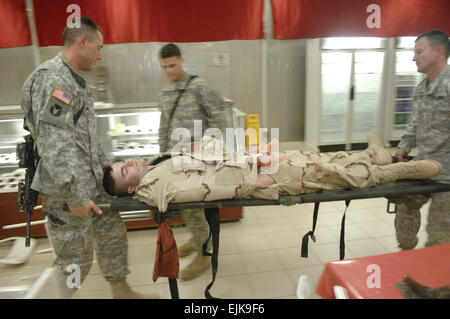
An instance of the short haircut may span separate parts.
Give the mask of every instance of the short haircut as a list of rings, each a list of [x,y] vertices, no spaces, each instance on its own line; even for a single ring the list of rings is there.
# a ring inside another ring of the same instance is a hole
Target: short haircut
[[[181,57],[181,51],[179,48],[179,47],[172,43],[170,43],[165,45],[160,49],[159,56],[160,59],[163,59],[171,57]]]
[[[426,32],[419,35],[415,41],[415,42],[424,37],[428,39],[432,47],[434,48],[439,45],[443,46],[445,55],[447,59],[448,58],[450,53],[450,41],[448,36],[444,31],[440,30],[432,30],[427,32]]]
[[[62,36],[63,42],[63,46],[68,46],[72,45],[79,36],[85,35],[90,43],[97,38],[97,31],[104,35],[102,28],[93,20],[85,16],[80,18],[80,28],[76,27],[70,28],[67,26],[64,28]]]
[[[115,185],[115,181],[112,175],[112,167],[110,164],[105,170],[103,176],[103,185],[105,192],[112,196],[117,196],[124,195],[117,192]]]

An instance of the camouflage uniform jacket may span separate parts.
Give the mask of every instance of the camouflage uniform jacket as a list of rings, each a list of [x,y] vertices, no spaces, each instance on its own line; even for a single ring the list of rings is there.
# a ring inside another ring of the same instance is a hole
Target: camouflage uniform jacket
[[[414,106],[411,121],[398,146],[404,149],[408,152],[414,147],[418,147],[418,153],[415,160],[430,159],[439,161],[443,167],[442,173],[433,179],[445,181],[450,181],[450,66],[447,66],[435,80],[430,85],[426,77],[417,87],[414,94]]]
[[[361,188],[370,187],[380,183],[377,166],[372,163],[370,151],[354,152],[350,153],[340,152],[327,154],[314,152],[288,151],[280,153],[278,159],[274,157],[271,166],[257,168],[255,162],[256,158],[247,156],[226,148],[223,142],[206,136],[201,141],[202,149],[196,148],[188,153],[177,154],[172,151],[172,158],[164,161],[149,170],[142,179],[136,191],[137,199],[151,206],[155,206],[162,212],[166,211],[168,203],[173,203],[204,201],[238,198],[255,198],[275,200],[284,195],[296,195],[331,189],[344,189],[348,187]],[[264,188],[255,187],[259,174],[269,174],[275,182],[269,186]],[[152,158],[148,164],[150,165],[163,156],[170,153],[163,153]]]
[[[231,111],[227,109],[226,105],[219,92],[209,86],[205,80],[198,77],[194,78],[186,85],[191,75],[187,74],[181,80],[175,83],[171,82],[159,93],[159,105],[161,113],[159,132],[159,138],[160,152],[165,152],[171,150],[178,140],[178,136],[175,141],[171,141],[171,135],[174,129],[179,128],[184,128],[188,130],[190,134],[188,142],[190,144],[192,136],[194,138],[194,120],[201,120],[201,131],[199,132],[202,136],[205,130],[209,128],[215,128],[219,129],[225,139],[226,128],[231,127]],[[178,101],[178,103],[171,119],[170,116],[174,107],[176,99],[180,93],[182,93]],[[200,136],[195,140],[200,140]]]
[[[256,186],[257,170],[256,165],[250,166],[248,158],[240,157],[233,151],[226,150],[222,142],[206,136],[202,140],[202,150],[197,152],[181,154],[164,161],[148,171],[142,179],[136,191],[136,197],[141,201],[151,206],[157,207],[162,212],[166,212],[168,203],[204,201],[213,201],[213,200],[250,197]],[[164,153],[156,156],[150,160],[149,165],[155,160],[168,153]]]
[[[110,163],[98,144],[96,133],[96,122],[93,103],[93,99],[84,79],[72,69],[63,54],[59,53],[56,57],[43,63],[29,75],[23,86],[21,106],[26,116],[26,122],[34,139],[41,158],[32,183],[32,188],[42,193],[59,198],[71,206],[80,206],[99,195],[102,189],[102,168]],[[74,125],[74,117],[84,107],[83,111],[78,120]]]

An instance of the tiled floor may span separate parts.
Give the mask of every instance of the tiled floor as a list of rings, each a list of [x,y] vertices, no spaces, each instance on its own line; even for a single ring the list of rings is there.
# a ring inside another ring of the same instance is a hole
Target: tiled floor
[[[245,207],[241,221],[221,223],[219,265],[217,279],[211,291],[212,295],[223,298],[296,298],[296,291],[299,275],[308,275],[313,285],[317,284],[326,262],[339,260],[339,235],[341,218],[344,210],[344,204],[340,202],[325,202],[321,204],[316,232],[317,243],[309,242],[309,258],[300,258],[300,245],[302,236],[310,230],[312,224],[313,204],[306,204],[291,206],[273,206]],[[395,238],[393,222],[394,215],[386,213],[386,199],[381,199],[352,200],[346,215],[346,258],[352,258],[398,251]],[[152,275],[157,229],[128,231],[129,251],[129,267],[131,272],[128,278],[130,285],[138,292],[156,292],[163,298],[171,298],[166,278],[160,278],[153,284]],[[48,239],[41,238],[35,251],[26,263],[18,266],[0,265],[0,287],[9,286],[30,285],[45,268],[50,266],[53,258],[52,253],[37,253],[43,249],[49,248]],[[112,298],[111,292],[95,261],[90,273],[75,298]],[[198,278],[191,281],[178,281],[180,298],[204,298],[204,290],[211,279],[211,272],[207,271]],[[172,228],[178,245],[190,238],[186,227]],[[428,206],[422,208],[422,222],[419,247],[423,247],[426,240],[425,226]],[[180,258],[181,267],[186,266],[192,257]],[[0,247],[0,256],[5,255],[10,247]]]

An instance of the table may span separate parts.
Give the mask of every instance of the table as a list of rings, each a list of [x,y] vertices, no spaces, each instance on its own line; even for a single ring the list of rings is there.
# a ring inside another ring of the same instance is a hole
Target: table
[[[403,280],[406,274],[420,284],[433,288],[438,288],[443,286],[450,285],[450,243],[425,248],[410,250],[387,254],[352,259],[327,263],[321,277],[316,289],[316,293],[322,297],[327,298],[335,298],[333,290],[333,286],[338,285],[345,288],[350,298],[385,299],[404,299],[405,297],[395,285]]]

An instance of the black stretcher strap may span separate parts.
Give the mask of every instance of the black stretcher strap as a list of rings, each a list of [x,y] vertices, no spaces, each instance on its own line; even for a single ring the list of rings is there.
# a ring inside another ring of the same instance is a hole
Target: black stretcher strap
[[[218,265],[219,240],[220,228],[220,212],[219,208],[206,208],[205,211],[205,216],[210,228],[210,233],[208,238],[203,245],[202,250],[203,256],[211,256],[212,272],[212,280],[206,288],[205,291],[205,297],[208,299],[219,299],[212,296],[209,291],[213,285],[215,281]],[[212,254],[207,251],[208,243],[212,237],[212,243],[213,249]]]
[[[308,246],[309,238],[310,236],[314,243],[316,239],[314,234],[317,222],[319,207],[320,202],[315,202],[313,219],[313,223],[312,230],[307,233],[303,236],[301,250],[301,257],[307,258],[308,256]]]
[[[350,200],[346,200],[345,202],[346,204],[346,208],[345,208],[341,223],[340,240],[340,249],[339,247],[340,260],[343,260],[345,256],[345,218],[347,209],[350,203]]]
[[[169,287],[172,299],[180,299],[179,297],[179,293],[178,289],[177,280],[176,278],[168,278],[169,283]]]
[[[310,236],[314,243],[317,240],[314,234],[317,222],[319,207],[320,202],[315,202],[313,218],[313,223],[312,230],[305,234],[302,239],[301,253],[301,257],[308,258],[308,244]],[[341,222],[340,239],[339,252],[340,260],[343,260],[345,256],[345,218],[347,209],[350,203],[350,200],[345,200],[346,206]]]
[[[188,79],[184,87],[185,88],[180,89],[178,94],[175,100],[169,116],[169,125],[172,120],[174,114],[178,105],[178,103],[181,97],[185,91],[190,82],[197,77],[199,77],[196,75],[191,75]],[[170,127],[170,125],[167,126]]]

